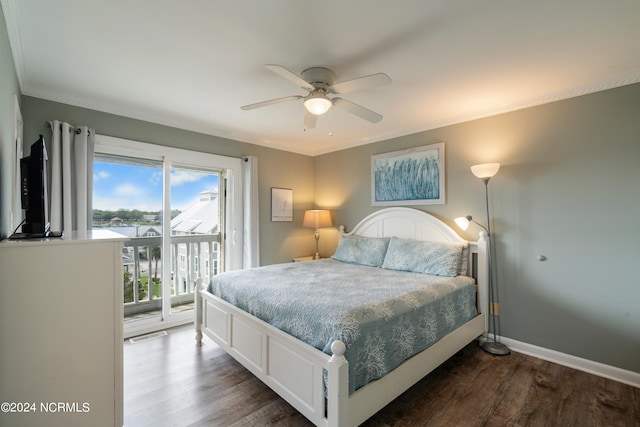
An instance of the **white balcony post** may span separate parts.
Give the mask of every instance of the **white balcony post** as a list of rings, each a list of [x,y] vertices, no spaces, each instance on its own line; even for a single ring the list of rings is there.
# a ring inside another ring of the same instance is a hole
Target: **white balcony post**
[[[202,283],[202,279],[198,277],[196,284],[194,299],[195,320],[196,330],[196,337],[195,337],[197,345],[201,345],[203,336],[201,328],[203,316],[203,302],[200,295],[201,290],[205,289],[205,285]]]

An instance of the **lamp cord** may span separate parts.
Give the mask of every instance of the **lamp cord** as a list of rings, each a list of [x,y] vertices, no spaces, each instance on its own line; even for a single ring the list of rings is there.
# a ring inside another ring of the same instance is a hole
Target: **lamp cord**
[[[21,225],[25,224],[26,222],[26,218],[22,220],[15,229],[13,233],[12,234],[12,235],[17,233]]]

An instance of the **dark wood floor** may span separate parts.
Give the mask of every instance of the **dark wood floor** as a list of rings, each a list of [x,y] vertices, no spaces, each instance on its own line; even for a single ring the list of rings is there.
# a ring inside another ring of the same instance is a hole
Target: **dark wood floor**
[[[640,389],[516,353],[501,358],[484,353],[476,344],[470,344],[462,354],[452,358],[366,422],[363,426],[561,426],[565,427],[612,426],[631,427],[640,425]],[[192,327],[170,329],[167,336],[133,344],[127,341],[124,346],[125,375],[124,394],[125,427],[153,426],[310,426],[309,422],[207,338],[203,347],[196,347]]]

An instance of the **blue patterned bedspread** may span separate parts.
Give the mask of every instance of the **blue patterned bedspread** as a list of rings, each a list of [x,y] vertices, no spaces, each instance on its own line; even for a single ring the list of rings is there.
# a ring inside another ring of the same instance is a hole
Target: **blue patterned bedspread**
[[[279,264],[245,270],[228,272],[215,276],[209,288],[209,292],[318,349],[330,354],[331,343],[337,339],[344,341],[347,348],[345,355],[349,363],[350,393],[385,374],[413,355],[425,349],[476,315],[474,279],[465,276],[443,277],[344,263],[331,259],[314,261]]]

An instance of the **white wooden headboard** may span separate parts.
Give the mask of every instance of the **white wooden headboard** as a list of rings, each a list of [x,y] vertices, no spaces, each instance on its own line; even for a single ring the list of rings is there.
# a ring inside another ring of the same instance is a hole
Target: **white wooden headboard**
[[[394,207],[377,211],[366,217],[357,224],[351,232],[346,233],[343,226],[340,227],[341,236],[346,235],[357,235],[369,237],[397,237],[421,240],[466,243],[467,241],[458,235],[453,229],[443,222],[425,212],[415,209],[400,207]]]
[[[477,242],[467,240],[462,238],[447,224],[425,212],[415,209],[403,207],[395,207],[379,210],[369,215],[360,221],[350,232],[346,232],[344,226],[340,226],[339,238],[341,239],[345,236],[355,235],[369,237],[396,237],[420,240],[459,243],[469,243],[468,261],[469,272],[476,280],[478,287],[478,310],[483,313],[487,313],[488,289],[488,241],[486,233],[482,231]]]

